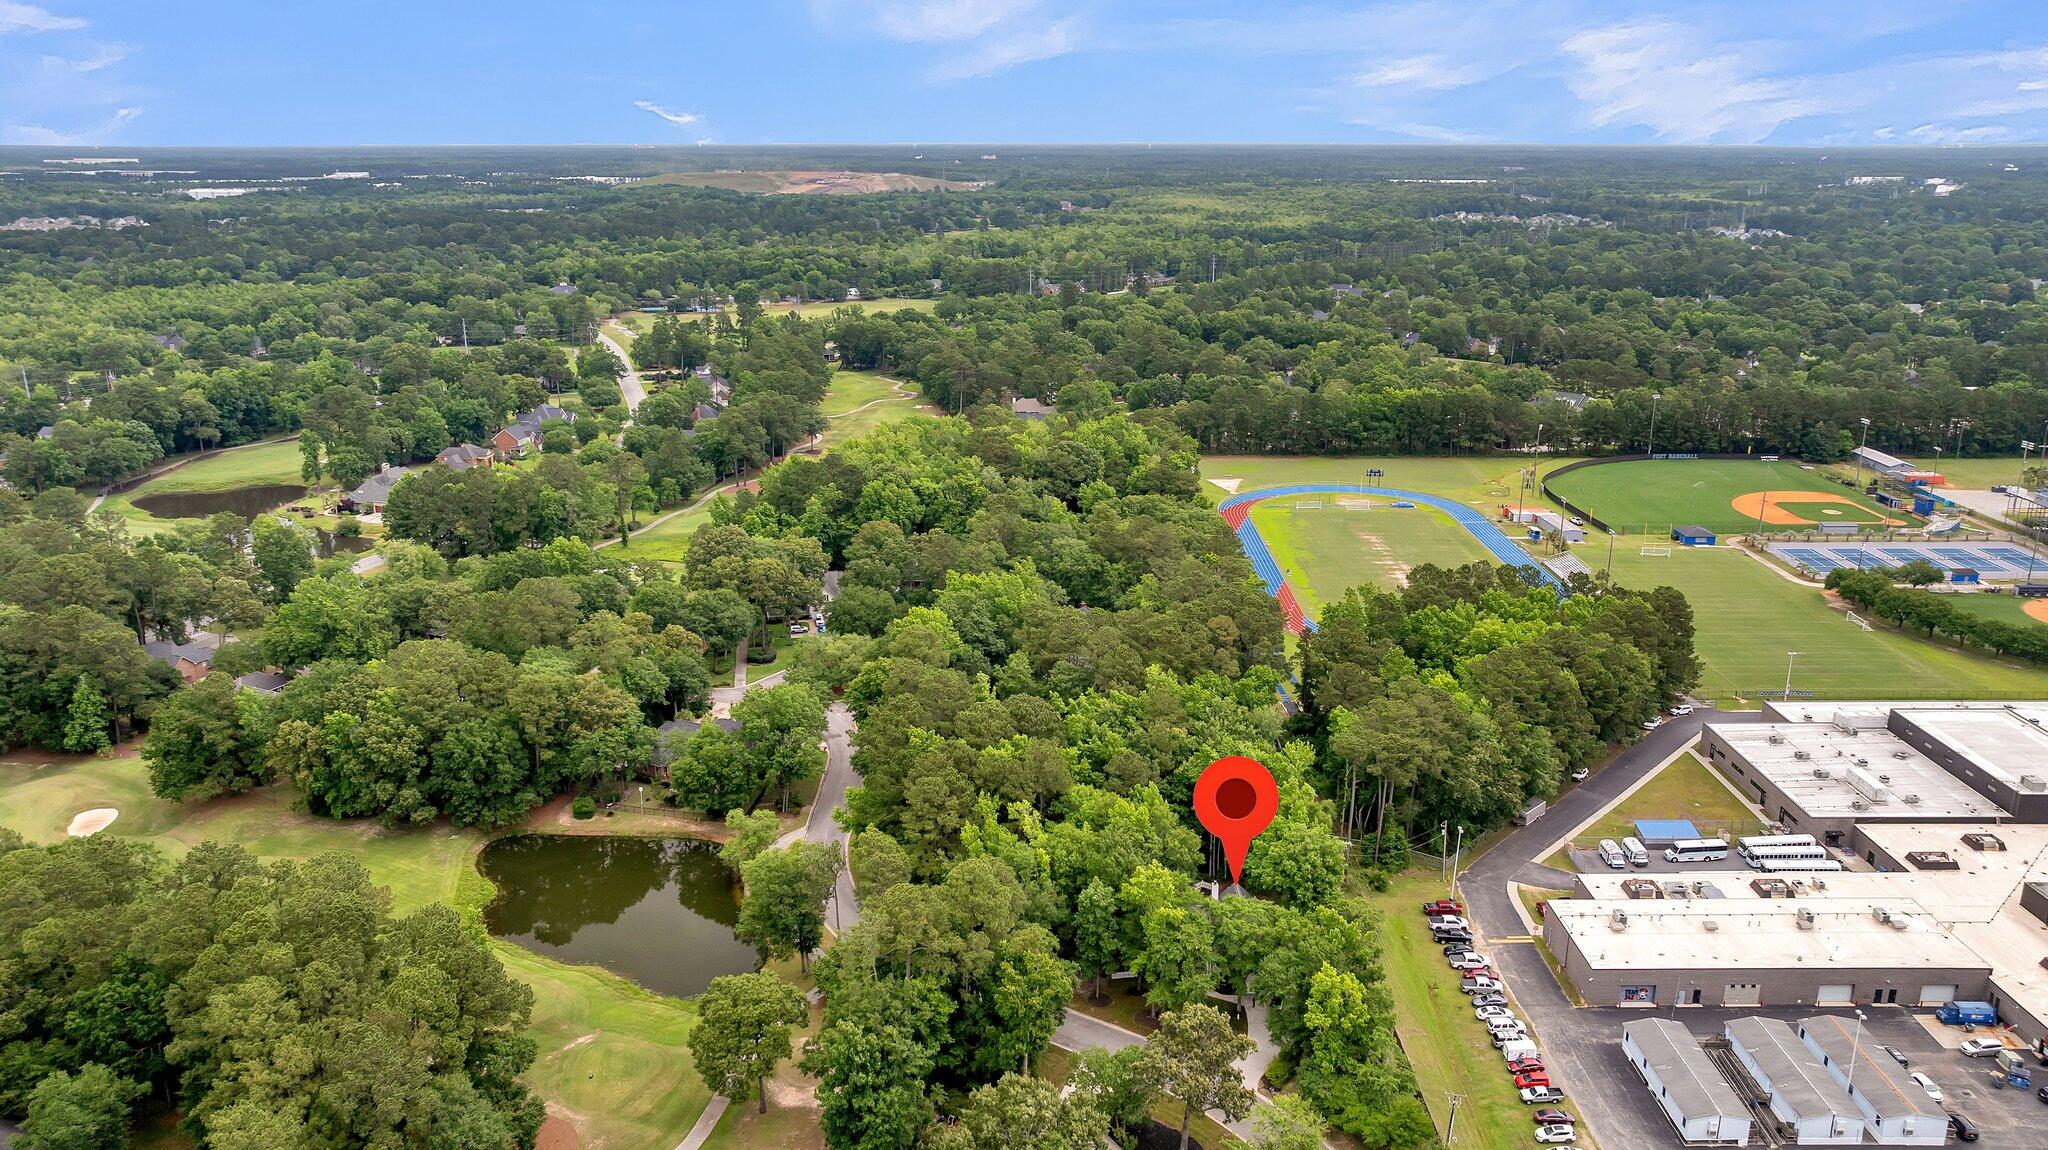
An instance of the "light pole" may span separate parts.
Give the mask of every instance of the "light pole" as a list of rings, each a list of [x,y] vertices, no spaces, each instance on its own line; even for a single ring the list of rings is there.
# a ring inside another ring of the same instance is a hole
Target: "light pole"
[[[1784,700],[1789,703],[1792,679],[1793,661],[1801,653],[1796,651],[1788,651],[1787,671],[1783,696]]]
[[[1652,408],[1650,424],[1647,455],[1654,458],[1654,441],[1658,403],[1661,399],[1661,393],[1653,392],[1652,397]]]
[[[1530,467],[1523,476],[1518,488],[1516,522],[1520,523],[1525,510],[1526,493],[1533,484],[1541,453],[1544,424],[1539,423],[1534,451],[1535,455]]]
[[[1860,1050],[1860,1039],[1866,1017],[1863,1011],[1859,1009],[1854,1011],[1857,1022],[1855,1038],[1852,1042],[1851,1058],[1848,1071],[1848,1092],[1853,1100],[1854,1090],[1854,1076],[1858,1054]]]
[[[1867,441],[1871,420],[1867,418],[1860,418],[1859,422],[1862,427],[1861,439],[1857,456],[1855,485],[1858,491],[1862,491],[1861,478],[1862,465],[1864,460],[1863,452],[1867,450]]]
[[[1462,847],[1462,839],[1465,829],[1462,825],[1457,828],[1456,844],[1453,853],[1449,883],[1450,890],[1454,893]]]

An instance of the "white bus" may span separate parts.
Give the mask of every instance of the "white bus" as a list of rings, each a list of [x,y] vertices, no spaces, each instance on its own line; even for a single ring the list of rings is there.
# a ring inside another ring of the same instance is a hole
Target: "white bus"
[[[1818,872],[1837,872],[1845,869],[1841,862],[1824,858],[1803,858],[1799,859],[1766,859],[1753,864],[1757,870],[1766,873]]]
[[[1717,839],[1681,840],[1673,843],[1664,853],[1664,860],[1670,863],[1714,862],[1726,859],[1729,849],[1726,840]]]
[[[1620,844],[1623,852],[1630,864],[1637,867],[1647,867],[1650,863],[1650,854],[1639,840],[1633,837],[1625,837]]]
[[[1737,839],[1737,846],[1745,853],[1758,848],[1784,846],[1816,846],[1816,839],[1810,834],[1787,835],[1748,836]]]
[[[1829,858],[1826,848],[1812,845],[1806,846],[1786,846],[1764,847],[1740,851],[1743,862],[1754,865],[1763,860],[1809,858]]]
[[[1627,869],[1627,856],[1619,845],[1611,839],[1604,839],[1599,842],[1597,854],[1608,867],[1615,869]]]

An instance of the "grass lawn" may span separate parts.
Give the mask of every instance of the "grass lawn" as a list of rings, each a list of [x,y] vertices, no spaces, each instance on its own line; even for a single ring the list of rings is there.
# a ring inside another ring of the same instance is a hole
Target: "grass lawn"
[[[689,540],[698,528],[712,520],[708,505],[697,510],[681,513],[632,536],[630,541],[621,547],[619,555],[627,558],[679,562],[687,550]]]
[[[1615,578],[1624,585],[1638,587],[1672,586],[1685,594],[1695,613],[1696,645],[1704,665],[1699,696],[1725,703],[1783,689],[1788,651],[1800,651],[1793,668],[1793,688],[1835,698],[2038,698],[2048,691],[2048,671],[1957,649],[1879,627],[1867,633],[1827,604],[1821,591],[1787,581],[1761,562],[1732,548],[1673,548],[1671,556],[1642,557],[1639,539],[1619,538],[1612,558]],[[1600,545],[1590,544],[1579,552],[1597,571],[1605,562]]]
[[[1396,509],[1379,500],[1371,511],[1346,510],[1329,501],[1312,510],[1297,509],[1295,500],[1282,498],[1255,504],[1252,521],[1312,618],[1350,587],[1366,582],[1391,589],[1405,585],[1408,570],[1426,562],[1448,567],[1490,558],[1488,553],[1469,532],[1440,511],[1426,507]]]
[[[1638,819],[1689,819],[1705,837],[1722,837],[1732,842],[1738,836],[1760,833],[1765,822],[1735,795],[1696,754],[1689,753],[1648,780],[1641,788],[1617,804],[1573,838],[1581,845],[1596,844],[1602,839],[1618,840],[1635,834],[1633,822]],[[1568,862],[1551,861],[1562,869],[1573,869]]]
[[[108,496],[100,508],[129,520],[131,530],[142,535],[168,530],[190,520],[160,519],[134,505],[134,499],[158,494],[223,491],[266,484],[299,484],[301,460],[295,438],[230,450],[186,465],[123,493]]]
[[[781,315],[793,312],[807,319],[819,319],[841,308],[853,308],[869,313],[878,314],[903,310],[930,312],[937,306],[938,299],[878,299],[857,301],[812,301],[794,305],[779,303],[763,303],[763,312],[769,315]]]
[[[898,398],[894,385],[895,381],[877,373],[842,368],[834,372],[821,408],[827,418],[836,418],[868,403],[878,400]]]
[[[1994,457],[1936,458],[1920,457],[1912,461],[1926,469],[1941,472],[1948,487],[1984,490],[1993,486],[2018,483],[2023,464],[2018,457]]]
[[[1695,524],[1722,533],[1737,533],[1755,528],[1755,511],[1742,512],[1733,505],[1736,498],[1756,492],[1812,492],[1824,497],[1809,504],[1774,497],[1769,503],[1773,512],[1781,508],[1815,522],[1823,521],[1823,508],[1841,513],[1828,519],[1876,524],[1885,517],[1883,511],[1862,495],[1791,462],[1700,460],[1636,460],[1585,468],[1551,480],[1552,489],[1620,531],[1665,536],[1674,524]]]
[[[308,857],[337,849],[361,859],[376,881],[389,887],[400,914],[431,902],[457,904],[459,887],[477,890],[473,858],[486,836],[445,826],[390,831],[369,820],[339,821],[295,813],[289,786],[273,786],[251,794],[206,803],[176,804],[151,795],[144,765],[137,755],[117,753],[99,757],[17,754],[0,763],[0,823],[41,844],[61,840],[73,814],[110,805],[121,813],[105,834],[146,839],[175,856],[206,840],[239,843],[264,859]],[[653,994],[594,968],[564,966],[509,945],[493,944],[507,968],[536,991],[533,1027],[539,1053],[527,1079],[542,1096],[579,1122],[585,1147],[602,1145],[612,1150],[668,1150],[684,1135],[709,1096],[691,1068],[683,1042],[695,1015],[689,1003]],[[143,1144],[168,1148],[186,1144],[168,1137]]]
[[[1977,593],[1946,596],[1945,601],[1958,609],[1983,618],[2011,624],[2041,626],[2043,621],[2027,614],[2025,608],[2027,601],[2014,595]]]
[[[1447,894],[1435,872],[1415,868],[1396,877],[1387,892],[1368,895],[1372,904],[1383,912],[1384,924],[1380,937],[1388,984],[1395,1002],[1397,1032],[1415,1072],[1424,1099],[1441,1133],[1449,1119],[1449,1093],[1464,1095],[1459,1111],[1460,1146],[1507,1147],[1527,1145],[1533,1127],[1485,1030],[1472,1018],[1472,1009],[1417,910],[1421,902]]]
[[[810,1021],[802,1031],[792,1034],[793,1057],[780,1065],[767,1084],[768,1113],[762,1115],[758,1098],[728,1107],[705,1144],[706,1150],[822,1150],[825,1144],[820,1126],[821,1109],[815,1097],[816,1080],[798,1070],[796,1064],[802,1056],[803,1043],[822,1026],[822,1005],[812,1006]]]

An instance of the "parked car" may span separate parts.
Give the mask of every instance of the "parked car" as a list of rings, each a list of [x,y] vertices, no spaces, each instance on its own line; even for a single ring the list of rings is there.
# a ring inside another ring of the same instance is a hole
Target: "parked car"
[[[1882,1050],[1895,1060],[1901,1068],[1908,1068],[1910,1064],[1906,1055],[1894,1046],[1879,1046]]]
[[[1505,1007],[1489,1005],[1476,1007],[1474,1013],[1476,1018],[1483,1022],[1495,1019],[1512,1019],[1516,1016]]]
[[[1513,1084],[1519,1090],[1535,1087],[1547,1087],[1551,1085],[1546,1072],[1542,1071],[1534,1071],[1514,1075]]]
[[[1461,992],[1468,995],[1491,992],[1497,993],[1504,990],[1504,984],[1495,978],[1482,976],[1465,978],[1461,984]]]
[[[1660,717],[1654,717],[1645,721],[1641,725],[1644,730],[1651,731],[1657,729],[1663,725],[1663,719]]]
[[[1573,772],[1570,777],[1575,782],[1581,782],[1585,780],[1589,777],[1591,772],[1589,768],[1582,768]]]
[[[1693,705],[1688,703],[1681,703],[1669,708],[1669,714],[1673,716],[1681,716],[1690,715],[1695,709]]]
[[[1551,1104],[1562,1102],[1565,1097],[1564,1092],[1554,1087],[1544,1085],[1540,1086],[1518,1088],[1518,1096],[1524,1105]]]
[[[1538,1125],[1573,1125],[1576,1121],[1575,1115],[1558,1109],[1549,1108],[1536,1111],[1530,1116]]]
[[[1455,929],[1470,930],[1470,924],[1468,920],[1459,915],[1439,915],[1430,917],[1429,922],[1432,929]]]
[[[1469,931],[1446,931],[1435,934],[1435,941],[1446,944],[1454,943],[1462,947],[1468,947],[1475,940]]]
[[[1575,1142],[1576,1138],[1575,1127],[1565,1124],[1547,1124],[1538,1128],[1535,1133],[1535,1141],[1540,1144],[1559,1144]]]
[[[1971,1038],[1963,1041],[1958,1048],[1958,1052],[1966,1057],[1989,1057],[2005,1049],[2004,1043],[1998,1039],[1988,1038]]]
[[[1585,525],[1584,519],[1576,515],[1568,517],[1568,521],[1571,525],[1581,527]]]
[[[1476,1006],[1505,1006],[1509,1002],[1505,995],[1489,993],[1473,996],[1471,1001]]]
[[[2044,1104],[2048,1104],[2048,1086],[2044,1086],[2036,1091],[2037,1096]]]
[[[1449,960],[1452,967],[1463,970],[1470,970],[1491,965],[1490,960],[1486,955],[1470,951]]]
[[[802,621],[791,621],[788,625],[788,632],[790,636],[795,637],[803,636],[809,633],[808,623]]]
[[[1422,904],[1422,914],[1433,917],[1447,915],[1463,915],[1466,908],[1462,902],[1452,899],[1441,899]]]
[[[1518,1024],[1510,1028],[1497,1030],[1492,1032],[1492,1040],[1497,1049],[1505,1049],[1509,1043],[1528,1041],[1528,1033],[1524,1027]]]
[[[1444,943],[1442,947],[1442,952],[1447,959],[1463,953],[1473,953],[1469,945],[1462,943]]]
[[[1910,1080],[1917,1085],[1934,1101],[1938,1103],[1945,1101],[1942,1091],[1932,1078],[1923,1072],[1915,1071],[1909,1075]]]
[[[1959,1141],[1968,1142],[1974,1142],[1979,1140],[1980,1132],[1973,1122],[1960,1114],[1951,1112],[1949,1116],[1949,1126],[1951,1131]]]
[[[1541,1072],[1545,1070],[1545,1066],[1540,1059],[1533,1057],[1526,1057],[1512,1060],[1506,1065],[1511,1073]],[[1537,1120],[1542,1121],[1541,1112],[1537,1112]]]

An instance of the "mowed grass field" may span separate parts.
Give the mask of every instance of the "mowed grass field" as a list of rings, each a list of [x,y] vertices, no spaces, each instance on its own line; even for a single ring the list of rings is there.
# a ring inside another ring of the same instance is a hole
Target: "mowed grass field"
[[[1955,607],[1979,617],[2015,625],[2043,626],[2048,624],[2028,614],[2026,608],[2028,601],[2013,595],[1976,593],[1952,595],[1946,601]]]
[[[1743,512],[1734,505],[1738,498],[1758,492],[1812,492],[1817,497],[1809,502],[1775,495],[1770,501],[1771,511],[1781,509],[1814,522],[1841,521],[1879,525],[1887,515],[1866,497],[1791,462],[1696,460],[1634,460],[1584,468],[1550,480],[1551,489],[1621,532],[1663,536],[1675,525],[1698,525],[1726,535],[1755,529],[1756,511]]]
[[[486,836],[445,826],[388,830],[369,820],[337,821],[294,812],[290,787],[276,785],[251,794],[204,803],[176,804],[152,796],[144,764],[133,752],[98,757],[16,754],[0,764],[0,823],[41,844],[60,841],[73,815],[95,807],[116,807],[121,814],[103,834],[143,839],[175,856],[207,840],[238,843],[264,859],[304,858],[339,849],[361,860],[378,883],[388,886],[399,914],[430,903],[456,904],[459,888],[474,893],[482,882],[472,863]],[[536,993],[531,1035],[539,1049],[527,1080],[557,1115],[577,1127],[583,1146],[622,1150],[668,1150],[680,1140],[710,1097],[694,1071],[684,1044],[696,1017],[691,1003],[654,994],[598,969],[564,965],[502,942],[492,946],[511,972]]]
[[[1692,821],[1703,836],[1728,838],[1759,833],[1764,821],[1694,753],[1688,753],[1651,777],[1641,787],[1573,837],[1581,845],[1596,844],[1603,838],[1619,839],[1635,834],[1633,822],[1640,819],[1686,819]],[[1546,860],[1569,871],[1569,860]]]
[[[1649,588],[1668,584],[1685,594],[1695,613],[1696,647],[1704,666],[1699,696],[1739,707],[1762,691],[1782,690],[1789,650],[1800,652],[1793,665],[1793,689],[1835,698],[2038,698],[2048,691],[2048,670],[2012,663],[1878,627],[1867,633],[1826,602],[1822,591],[1786,580],[1759,560],[1730,547],[1673,549],[1667,557],[1641,557],[1638,538],[1618,539],[1613,560],[1614,578],[1625,586]],[[1580,549],[1581,556],[1598,571],[1605,561],[1596,542]]]
[[[1437,494],[1484,507],[1513,501],[1518,475],[1529,466],[1529,460],[1508,456],[1426,457],[1338,457],[1206,455],[1199,464],[1206,496],[1216,503],[1232,494],[1295,484],[1368,484],[1367,470],[1380,467],[1386,476],[1371,481],[1387,487]],[[1541,465],[1545,471],[1571,460],[1546,458]],[[1218,483],[1236,483],[1227,489]]]
[[[2018,483],[2024,465],[2019,457],[1995,457],[1940,458],[1917,458],[1912,461],[1924,468],[1942,473],[1949,487],[1972,489],[1988,489],[1993,486]],[[2030,458],[2029,463],[2039,462]]]
[[[225,491],[268,484],[300,484],[301,459],[296,440],[291,438],[234,448],[178,468],[126,492],[107,496],[100,508],[128,519],[132,530],[144,534],[173,529],[181,520],[160,519],[133,505],[135,499],[158,494]]]
[[[1483,1027],[1474,1019],[1472,1009],[1418,910],[1424,900],[1446,897],[1447,891],[1434,870],[1413,869],[1396,876],[1386,892],[1368,895],[1370,903],[1382,913],[1384,924],[1379,936],[1388,985],[1396,1008],[1396,1032],[1415,1072],[1419,1089],[1441,1135],[1449,1122],[1449,1095],[1456,1092],[1463,1100],[1458,1110],[1458,1146],[1494,1148],[1533,1145],[1529,1109],[1520,1103],[1503,1062]]]
[[[1489,555],[1467,531],[1441,512],[1427,507],[1396,509],[1385,500],[1374,500],[1372,510],[1347,510],[1333,501],[1281,497],[1254,505],[1251,518],[1311,618],[1353,586],[1367,584],[1393,589],[1405,585],[1407,571],[1426,562],[1448,567],[1489,559]]]

